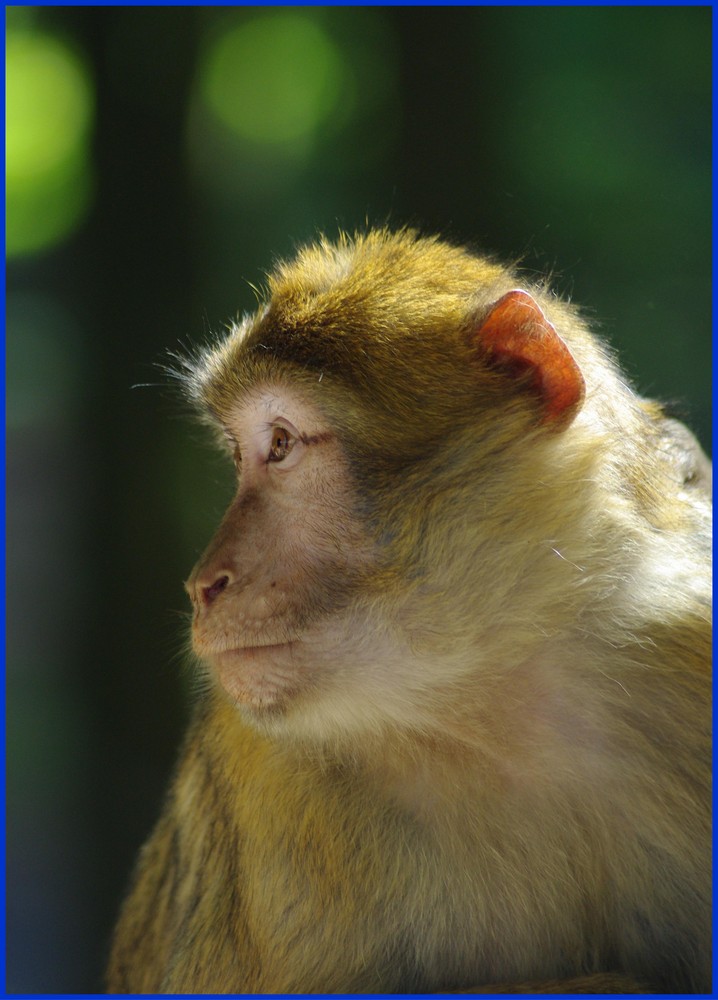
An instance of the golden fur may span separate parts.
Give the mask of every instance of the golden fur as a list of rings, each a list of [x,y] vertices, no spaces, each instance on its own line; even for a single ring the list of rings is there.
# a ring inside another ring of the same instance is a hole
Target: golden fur
[[[108,975],[110,992],[589,992],[710,991],[710,504],[706,461],[692,435],[628,387],[612,359],[571,307],[540,286],[527,289],[572,353],[586,384],[583,405],[567,427],[543,427],[537,382],[490,357],[477,334],[496,300],[521,284],[511,270],[435,239],[379,231],[307,247],[271,275],[267,303],[189,364],[185,378],[190,395],[228,435],[271,397],[317,432],[290,486],[263,491],[245,461],[237,497],[189,585],[196,604],[195,645],[202,654],[222,635],[257,637],[266,626],[274,643],[308,630],[310,653],[234,689],[214,674],[199,704],[161,819],[143,852],[117,928]],[[210,605],[208,584],[224,574],[230,585]]]

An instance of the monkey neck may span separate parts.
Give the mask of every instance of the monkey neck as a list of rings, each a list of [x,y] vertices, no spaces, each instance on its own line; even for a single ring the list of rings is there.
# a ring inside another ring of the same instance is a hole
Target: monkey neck
[[[280,724],[266,729],[248,724],[219,692],[214,693],[216,720],[210,731],[223,733],[230,744],[242,748],[248,740],[292,766],[341,777],[344,786],[356,781],[373,789],[377,798],[428,823],[439,823],[465,809],[460,803],[486,803],[491,797],[517,794],[529,788],[532,795],[561,781],[559,761],[565,760],[566,744],[579,732],[583,741],[590,741],[591,719],[562,692],[564,671],[544,655],[516,665],[508,673],[486,671],[482,677],[454,686],[450,692],[428,694],[424,709],[411,718],[361,732],[324,731],[321,738],[283,732]],[[463,787],[466,795],[455,795]]]

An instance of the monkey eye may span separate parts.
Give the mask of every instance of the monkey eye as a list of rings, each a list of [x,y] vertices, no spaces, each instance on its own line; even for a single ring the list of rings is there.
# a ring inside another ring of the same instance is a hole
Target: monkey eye
[[[238,470],[241,469],[242,461],[242,456],[240,448],[238,443],[233,442],[233,460],[235,465]]]
[[[280,462],[284,460],[291,451],[295,444],[296,440],[285,427],[279,426],[272,427],[270,444],[267,462]]]

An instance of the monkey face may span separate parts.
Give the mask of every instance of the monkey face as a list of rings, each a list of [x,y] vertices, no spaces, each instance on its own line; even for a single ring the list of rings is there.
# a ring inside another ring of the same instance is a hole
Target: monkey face
[[[372,564],[372,545],[353,510],[355,494],[339,440],[326,425],[320,411],[283,387],[267,387],[247,392],[222,422],[238,473],[238,489],[215,536],[185,585],[194,605],[193,647],[227,695],[253,717],[283,714],[295,699],[321,685],[332,658],[331,649],[341,640],[341,621]]]

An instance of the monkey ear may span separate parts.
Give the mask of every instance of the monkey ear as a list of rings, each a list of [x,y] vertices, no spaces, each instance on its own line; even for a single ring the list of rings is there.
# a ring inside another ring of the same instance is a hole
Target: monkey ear
[[[475,335],[476,340],[499,364],[522,372],[527,370],[533,373],[534,386],[542,399],[544,410],[541,422],[559,430],[568,425],[581,407],[585,393],[585,384],[581,371],[566,345],[530,294],[519,289],[508,292],[497,301]]]

